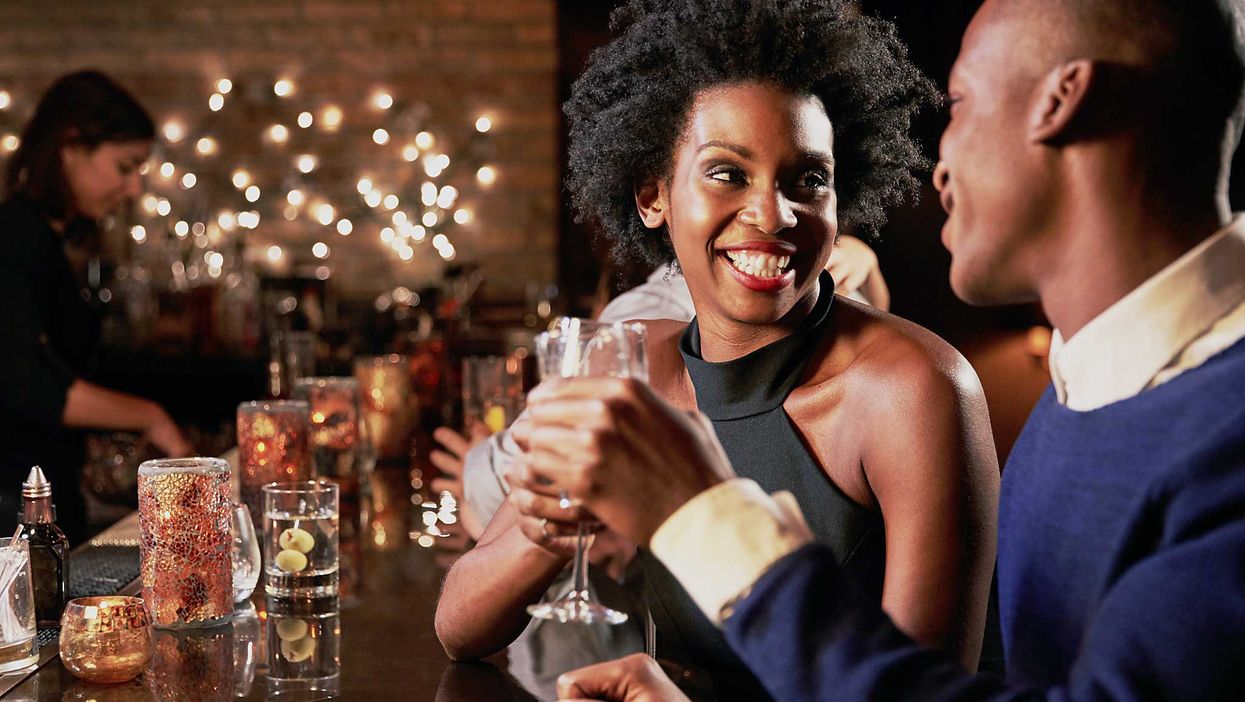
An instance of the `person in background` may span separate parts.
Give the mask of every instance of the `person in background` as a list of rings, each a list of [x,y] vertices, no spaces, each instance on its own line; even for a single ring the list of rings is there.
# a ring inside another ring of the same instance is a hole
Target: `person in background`
[[[63,247],[68,236],[94,234],[98,222],[142,194],[140,168],[149,157],[155,132],[152,120],[131,95],[104,74],[81,71],[58,79],[44,94],[7,165],[7,193],[0,207],[0,388],[0,533],[11,533],[20,505],[20,485],[32,465],[40,465],[54,485],[59,524],[73,543],[82,543],[86,534],[85,505],[79,490],[79,475],[86,454],[78,430],[88,428],[138,431],[160,451],[172,456],[187,456],[192,450],[176,424],[161,407],[150,401],[102,387],[83,378],[90,368],[94,344],[93,321]]]
[[[845,3],[827,0],[792,3],[775,0],[635,0],[614,11],[614,41],[593,54],[565,107],[570,126],[568,190],[581,217],[599,222],[620,261],[678,261],[697,313],[693,322],[648,321],[649,382],[664,398],[707,412],[730,457],[769,489],[790,489],[809,515],[818,541],[833,550],[851,579],[917,639],[952,652],[967,667],[977,667],[994,555],[993,524],[999,472],[980,386],[966,362],[943,341],[915,325],[834,294],[836,283],[825,270],[833,255],[840,219],[867,230],[885,222],[888,209],[918,187],[912,172],[925,164],[908,132],[912,114],[936,98],[932,85],[909,61],[889,22],[852,14]],[[585,515],[529,490],[512,490],[475,549],[460,558],[446,578],[436,616],[437,633],[451,658],[487,655],[508,643],[527,620],[523,607],[537,600],[567,562],[562,546]],[[656,625],[656,652],[710,683],[719,699],[761,700],[768,696],[665,566],[640,549],[648,608]],[[729,561],[708,540],[695,561],[704,573],[730,569]]]
[[[1227,184],[1245,117],[1245,7],[1237,0],[986,0],[967,29],[949,84],[951,113],[934,179],[948,217],[941,236],[952,255],[950,279],[957,296],[980,305],[1039,300],[1057,331],[1051,354],[1052,384],[1034,410],[1006,465],[999,511],[998,584],[1007,678],[972,675],[944,654],[918,645],[858,592],[825,549],[811,543],[803,518],[790,500],[734,478],[711,432],[637,383],[577,379],[538,387],[529,397],[531,452],[518,469],[520,486],[547,493],[565,489],[611,529],[650,548],[672,569],[776,698],[789,702],[820,700],[1245,700],[1245,216],[1231,213]],[[562,697],[634,701],[681,699],[652,663],[635,657],[571,673],[561,681]],[[727,545],[735,568],[712,581],[686,567],[707,542]]]

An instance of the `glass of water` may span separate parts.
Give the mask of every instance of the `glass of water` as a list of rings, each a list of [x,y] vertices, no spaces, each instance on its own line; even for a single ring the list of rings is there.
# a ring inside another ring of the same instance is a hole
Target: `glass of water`
[[[339,489],[336,484],[325,481],[304,481],[284,483],[269,483],[263,487],[264,521],[263,527],[265,588],[268,594],[275,597],[315,598],[337,595],[339,574]]]
[[[36,641],[36,625],[30,568],[29,543],[21,539],[13,546],[11,538],[1,538],[0,543],[0,674],[31,666],[38,661],[38,645]]]

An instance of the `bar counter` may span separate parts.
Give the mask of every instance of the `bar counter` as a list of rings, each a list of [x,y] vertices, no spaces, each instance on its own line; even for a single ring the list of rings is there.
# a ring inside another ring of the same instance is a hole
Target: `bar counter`
[[[244,614],[236,615],[231,623],[213,628],[156,632],[156,656],[140,678],[116,685],[97,685],[76,679],[46,647],[39,668],[0,677],[3,700],[37,701],[56,700],[207,702],[234,700],[323,700],[475,702],[553,699],[553,683],[561,671],[635,651],[642,641],[627,627],[602,628],[547,624],[530,628],[508,652],[478,663],[454,663],[447,658],[434,633],[434,614],[441,581],[465,539],[450,537],[422,545],[415,539],[378,538],[372,529],[359,552],[354,578],[344,571],[342,596],[319,603],[323,612],[338,604],[338,619],[329,614],[326,639],[339,632],[340,679],[319,690],[283,690],[267,675],[276,653],[269,643],[268,623],[283,606],[263,594],[262,579]],[[131,515],[92,542],[96,544],[137,544],[137,515]],[[407,485],[405,503],[410,505],[408,479],[401,473],[385,476],[377,472],[377,489],[392,496]],[[137,593],[140,585],[134,581],[120,590],[124,594]],[[406,510],[412,514],[411,527],[418,529],[419,510]],[[333,645],[332,640],[321,640],[319,646]]]

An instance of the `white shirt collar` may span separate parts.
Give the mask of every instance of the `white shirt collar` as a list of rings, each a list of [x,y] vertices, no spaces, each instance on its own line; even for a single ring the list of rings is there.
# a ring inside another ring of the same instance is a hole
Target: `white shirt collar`
[[[1087,411],[1138,395],[1191,343],[1245,300],[1245,215],[1238,214],[1230,224],[1177,259],[1089,322],[1066,342],[1056,329],[1053,336],[1050,354],[1050,371],[1059,401],[1073,410]]]

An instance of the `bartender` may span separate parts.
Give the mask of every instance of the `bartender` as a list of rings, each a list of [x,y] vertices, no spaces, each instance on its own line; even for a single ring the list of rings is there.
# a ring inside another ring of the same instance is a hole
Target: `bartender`
[[[140,167],[149,157],[155,132],[151,118],[130,94],[105,75],[95,72],[81,72],[61,77],[45,92],[7,165],[6,197],[0,204],[0,536],[12,533],[21,508],[20,485],[32,465],[40,465],[54,485],[58,522],[74,545],[86,539],[86,510],[79,483],[86,450],[79,429],[137,430],[160,451],[172,456],[187,456],[192,450],[176,424],[159,405],[142,398],[101,387],[84,379],[95,344],[94,321],[63,248],[67,236],[97,235],[97,223],[142,193]]]

